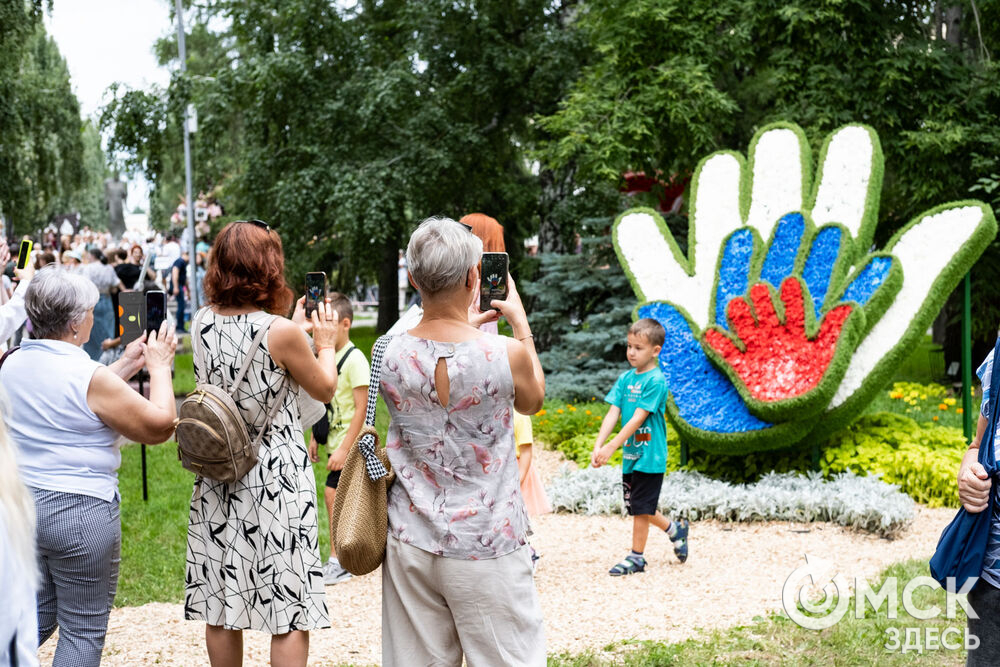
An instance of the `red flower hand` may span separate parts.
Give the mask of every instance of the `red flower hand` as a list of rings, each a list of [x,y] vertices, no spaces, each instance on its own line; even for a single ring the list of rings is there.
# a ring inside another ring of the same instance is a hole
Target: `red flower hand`
[[[727,314],[735,333],[743,344],[743,351],[721,330],[711,327],[704,332],[705,340],[731,368],[742,381],[753,398],[767,402],[779,401],[802,395],[817,386],[829,366],[845,324],[854,307],[850,304],[840,305],[826,313],[816,336],[811,339],[806,335],[803,289],[799,278],[789,277],[781,284],[780,297],[784,305],[784,321],[777,315],[767,283],[758,283],[752,286],[749,295],[754,311],[745,297],[734,298],[728,303]]]

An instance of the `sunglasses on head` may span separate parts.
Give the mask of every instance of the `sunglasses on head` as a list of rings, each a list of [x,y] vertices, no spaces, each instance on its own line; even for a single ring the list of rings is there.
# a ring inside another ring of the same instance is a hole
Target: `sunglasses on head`
[[[251,220],[238,221],[244,223],[252,224],[267,231],[271,231],[269,224],[261,220],[257,219],[249,219]]]

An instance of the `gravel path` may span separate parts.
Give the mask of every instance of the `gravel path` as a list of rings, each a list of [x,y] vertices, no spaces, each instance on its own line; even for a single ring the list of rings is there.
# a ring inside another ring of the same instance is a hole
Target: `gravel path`
[[[788,575],[803,563],[803,554],[820,555],[853,582],[854,577],[871,577],[893,562],[930,556],[942,529],[954,514],[954,510],[920,508],[913,524],[899,539],[890,541],[828,524],[796,524],[784,522],[737,524],[702,521],[691,524],[689,561],[679,565],[665,536],[652,534],[646,551],[651,565],[644,574],[621,578],[610,578],[605,571],[625,554],[630,543],[630,523],[621,518],[550,515],[535,519],[532,543],[542,556],[536,578],[544,613],[549,652],[579,651],[627,638],[676,641],[691,637],[699,630],[749,623],[757,615],[780,609],[781,587]],[[182,605],[159,603],[113,610],[102,665],[207,665],[202,624],[184,621]],[[310,665],[336,665],[341,663],[376,664],[380,661],[380,575],[376,573],[326,588],[333,628],[312,633]],[[258,632],[245,634],[246,665],[267,664],[268,637]],[[540,451],[539,464],[546,479],[559,465],[557,455]],[[51,664],[55,643],[53,638],[40,650],[43,665]]]

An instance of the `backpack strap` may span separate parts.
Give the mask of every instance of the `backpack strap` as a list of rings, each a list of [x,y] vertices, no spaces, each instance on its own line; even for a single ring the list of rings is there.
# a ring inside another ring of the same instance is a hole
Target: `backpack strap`
[[[232,396],[235,392],[237,387],[242,381],[246,375],[252,362],[253,358],[268,332],[271,325],[277,318],[277,316],[269,314],[254,337],[251,344],[246,353],[242,364],[233,381],[231,390],[223,386]],[[224,373],[223,380],[225,382]]]
[[[357,349],[352,343],[350,348],[344,353],[340,360],[337,364],[336,370],[339,377],[342,367],[351,353]],[[2,364],[2,360],[0,360],[0,364]]]

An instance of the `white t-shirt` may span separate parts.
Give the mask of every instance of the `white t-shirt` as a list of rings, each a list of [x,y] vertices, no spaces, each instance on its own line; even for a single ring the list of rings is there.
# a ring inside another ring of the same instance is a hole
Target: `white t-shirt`
[[[36,595],[29,582],[23,564],[14,554],[9,537],[3,509],[0,507],[0,589],[3,593],[0,608],[0,665],[12,664],[10,653],[11,639],[16,635],[17,664],[21,667],[37,667],[37,635]]]

